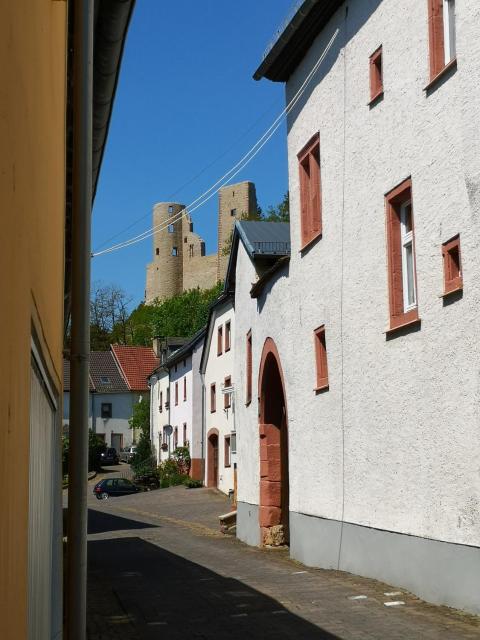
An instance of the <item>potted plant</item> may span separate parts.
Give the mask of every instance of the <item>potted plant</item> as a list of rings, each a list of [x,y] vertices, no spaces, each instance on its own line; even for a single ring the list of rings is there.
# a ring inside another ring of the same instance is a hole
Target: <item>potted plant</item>
[[[161,450],[164,451],[168,451],[168,444],[165,442],[161,444]]]

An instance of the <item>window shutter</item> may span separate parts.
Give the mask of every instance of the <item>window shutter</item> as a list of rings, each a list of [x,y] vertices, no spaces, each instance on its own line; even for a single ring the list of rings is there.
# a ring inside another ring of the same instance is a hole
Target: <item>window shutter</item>
[[[308,182],[308,178],[304,162],[300,162],[299,166],[300,178],[300,192],[301,214],[301,231],[302,245],[307,241],[310,234],[309,215],[309,205]]]
[[[430,75],[432,79],[435,76],[442,70],[445,65],[444,50],[443,8],[443,0],[428,0],[429,6],[429,37],[430,59]]]
[[[310,235],[314,236],[321,232],[321,192],[320,173],[319,150],[317,145],[310,155]]]
[[[400,219],[394,205],[390,205],[389,210],[389,236],[391,263],[390,268],[390,281],[391,311],[391,317],[403,314],[403,287],[402,264]]]

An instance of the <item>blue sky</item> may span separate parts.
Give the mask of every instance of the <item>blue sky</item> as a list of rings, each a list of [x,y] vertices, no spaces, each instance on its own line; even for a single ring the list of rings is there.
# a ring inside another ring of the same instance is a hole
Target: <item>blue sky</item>
[[[154,0],[137,0],[124,54],[121,74],[93,212],[92,249],[97,250],[142,232],[151,226],[151,213],[154,202],[172,200],[187,204],[202,193],[235,164],[269,126],[284,107],[284,85],[263,80],[258,83],[251,78],[262,58],[263,52],[292,7],[294,0],[177,0],[173,2]],[[132,247],[92,259],[92,279],[122,286],[132,297],[134,306],[143,299],[145,284],[145,269],[152,256],[152,242],[150,238]],[[286,132],[283,125],[254,160],[233,181],[251,180],[256,183],[258,200],[262,208],[280,202],[287,188]],[[193,214],[194,228],[205,240],[208,254],[216,250],[217,196]]]

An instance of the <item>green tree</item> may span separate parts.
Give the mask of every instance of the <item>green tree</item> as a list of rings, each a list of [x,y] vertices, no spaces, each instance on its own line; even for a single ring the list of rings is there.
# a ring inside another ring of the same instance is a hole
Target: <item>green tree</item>
[[[150,438],[150,405],[148,400],[144,398],[139,402],[134,404],[132,416],[129,420],[130,427],[136,432],[140,432],[135,455],[131,463],[133,469],[136,476],[143,474],[148,470],[152,470],[155,466]]]
[[[263,220],[271,222],[289,222],[290,218],[289,213],[289,192],[287,191],[284,196],[283,201],[274,207],[270,205],[267,209],[266,213],[263,214]]]

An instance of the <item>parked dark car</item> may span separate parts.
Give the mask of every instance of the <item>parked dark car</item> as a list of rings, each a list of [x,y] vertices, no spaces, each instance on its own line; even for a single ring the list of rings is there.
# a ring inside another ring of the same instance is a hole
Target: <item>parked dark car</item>
[[[117,452],[115,448],[107,448],[106,451],[100,454],[100,465],[118,465],[120,461]]]
[[[124,478],[109,478],[102,480],[95,485],[93,491],[94,495],[100,500],[108,499],[110,497],[133,494],[140,491],[142,489],[129,480]]]

